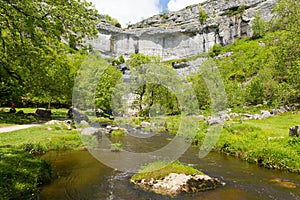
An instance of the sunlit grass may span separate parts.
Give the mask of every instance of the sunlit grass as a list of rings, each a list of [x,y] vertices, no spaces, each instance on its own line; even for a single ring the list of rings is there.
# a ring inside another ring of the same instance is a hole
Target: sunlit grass
[[[172,163],[169,163],[161,161],[157,161],[149,164],[143,168],[136,174],[131,177],[131,181],[139,181],[143,179],[148,179],[152,178],[156,180],[163,178],[167,176],[171,173],[185,174],[188,175],[199,174],[203,174],[202,172],[190,166],[187,166],[177,161]]]

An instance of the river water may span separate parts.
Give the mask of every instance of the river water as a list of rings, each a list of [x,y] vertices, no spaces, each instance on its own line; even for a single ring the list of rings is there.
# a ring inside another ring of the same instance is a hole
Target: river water
[[[193,194],[181,194],[173,199],[194,200],[217,200],[222,199],[227,200],[262,200],[266,199],[283,200],[300,200],[300,175],[272,170],[265,169],[228,156],[212,152],[202,159],[198,159],[198,148],[191,147],[178,159],[183,163],[191,165],[209,175],[220,179],[226,183],[226,185],[215,190]],[[106,166],[96,159],[87,151],[69,151],[65,152],[51,152],[41,157],[51,163],[55,172],[57,177],[52,183],[41,188],[41,200],[130,200],[143,199],[141,200],[172,199],[169,197],[143,191],[134,187],[129,181],[132,174],[115,170]],[[125,148],[133,150],[150,150],[157,147],[161,147],[167,139],[167,135],[153,136],[149,141],[142,139],[135,139],[127,136],[120,140]]]

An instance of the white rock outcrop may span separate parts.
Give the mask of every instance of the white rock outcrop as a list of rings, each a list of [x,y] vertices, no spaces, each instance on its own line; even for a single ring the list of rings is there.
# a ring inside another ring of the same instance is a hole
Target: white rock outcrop
[[[99,33],[96,39],[87,41],[87,45],[89,44],[96,50],[107,56],[119,56],[121,55],[128,56],[133,53],[138,52],[148,55],[159,55],[163,60],[176,59],[208,52],[211,47],[215,44],[227,45],[232,43],[241,36],[248,36],[252,35],[251,25],[251,21],[256,13],[260,12],[266,21],[270,20],[272,15],[271,12],[276,0],[209,0],[205,2],[189,6],[179,11],[166,14],[160,14],[144,20],[125,29],[115,27],[109,24],[99,23],[98,27]],[[199,19],[200,10],[204,10],[208,17],[202,23]]]

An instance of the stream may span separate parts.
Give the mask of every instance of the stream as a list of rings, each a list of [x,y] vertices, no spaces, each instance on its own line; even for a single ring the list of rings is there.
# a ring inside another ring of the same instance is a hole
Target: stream
[[[178,159],[183,163],[190,165],[202,171],[210,176],[218,178],[225,182],[226,185],[215,190],[191,194],[181,194],[174,199],[195,200],[199,199],[204,200],[217,200],[221,199],[228,200],[262,200],[266,199],[283,200],[300,200],[300,175],[291,173],[265,169],[255,165],[218,153],[212,152],[202,159],[198,158],[198,148],[191,147]],[[115,170],[106,166],[96,159],[87,151],[68,151],[64,152],[49,152],[41,158],[50,162],[57,177],[52,183],[41,188],[40,200],[128,200],[145,199],[149,200],[164,199],[173,199],[167,196],[162,196],[136,188],[129,181],[132,174]],[[163,135],[157,135],[147,139],[137,138],[129,136],[118,139],[124,146],[126,150],[138,152],[148,151],[161,147],[170,140],[168,134]]]

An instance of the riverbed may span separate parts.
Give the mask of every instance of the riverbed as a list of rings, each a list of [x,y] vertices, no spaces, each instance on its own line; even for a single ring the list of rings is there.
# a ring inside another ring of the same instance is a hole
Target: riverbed
[[[221,199],[228,200],[243,200],[241,199],[258,200],[270,199],[279,200],[300,200],[300,175],[291,173],[274,170],[269,170],[237,159],[220,153],[212,152],[202,159],[198,159],[198,147],[191,147],[178,159],[183,163],[190,165],[202,171],[210,176],[218,178],[226,183],[226,185],[215,190],[192,194],[182,194],[173,199],[195,200],[193,199],[210,200],[217,200]],[[57,178],[52,183],[41,188],[40,200],[115,200],[152,199],[171,199],[170,197],[158,195],[150,192],[146,192],[134,187],[129,181],[132,173],[118,171],[106,166],[96,159],[87,151],[69,151],[65,152],[51,152],[41,157],[51,163]],[[153,137],[148,141],[126,137],[119,139],[126,148],[133,150],[148,151],[156,147],[161,147],[164,142],[168,140],[168,136],[157,135]]]

